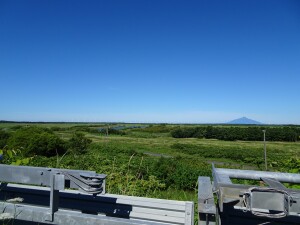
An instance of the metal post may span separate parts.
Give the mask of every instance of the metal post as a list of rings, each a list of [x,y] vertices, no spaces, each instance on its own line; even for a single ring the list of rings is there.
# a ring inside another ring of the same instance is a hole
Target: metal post
[[[265,168],[266,172],[267,170],[267,159],[266,144],[266,138],[265,133],[266,135],[266,130],[261,130],[263,131],[264,143],[264,154]]]

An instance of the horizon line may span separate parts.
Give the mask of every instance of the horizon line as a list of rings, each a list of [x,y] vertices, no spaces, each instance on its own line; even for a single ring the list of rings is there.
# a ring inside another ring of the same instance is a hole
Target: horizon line
[[[195,123],[187,122],[138,122],[110,121],[103,122],[105,121],[88,121],[90,122],[82,121],[24,121],[12,120],[14,121],[8,120],[0,120],[0,123],[49,123],[56,123],[54,124],[64,123],[77,124],[75,123],[84,124],[110,124],[110,123],[115,124],[121,123],[124,124],[166,124],[173,125],[171,124],[195,125],[199,124],[200,125],[242,125],[261,126],[269,126],[276,125],[295,126],[300,125],[300,124],[290,123],[270,123],[250,124],[244,123],[239,124],[235,124],[227,122],[219,123],[209,122],[205,123],[201,123],[193,122]]]

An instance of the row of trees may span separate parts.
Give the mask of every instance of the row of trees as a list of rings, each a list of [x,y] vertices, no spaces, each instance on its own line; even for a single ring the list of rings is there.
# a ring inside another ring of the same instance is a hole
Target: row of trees
[[[30,157],[35,155],[50,156],[60,155],[66,153],[67,151],[71,151],[75,153],[84,153],[91,142],[91,140],[84,137],[84,134],[76,132],[68,141],[64,140],[58,136],[51,130],[46,128],[42,128],[34,126],[27,127],[23,127],[19,129],[14,132],[7,132],[0,129],[0,149],[18,150],[25,157]]]
[[[236,140],[253,141],[259,141],[263,139],[262,131],[267,129],[266,136],[268,141],[281,141],[294,142],[298,141],[300,134],[300,129],[297,127],[271,127],[267,128],[259,126],[255,127],[226,127],[203,126],[199,127],[181,128],[176,129],[171,132],[172,137],[177,138],[198,138],[215,139],[232,141]]]

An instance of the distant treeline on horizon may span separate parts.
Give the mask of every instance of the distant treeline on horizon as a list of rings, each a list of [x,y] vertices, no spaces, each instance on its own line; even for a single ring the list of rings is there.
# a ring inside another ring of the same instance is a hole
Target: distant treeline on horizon
[[[19,124],[17,123],[24,124],[74,124],[143,124],[152,125],[150,124],[159,125],[192,125],[209,126],[207,125],[216,126],[228,126],[232,127],[237,126],[262,126],[266,127],[277,126],[289,126],[287,127],[293,126],[297,127],[300,126],[299,124],[245,124],[241,123],[241,124],[221,123],[179,123],[173,122],[175,123],[155,122],[111,122],[113,121],[99,122],[96,121],[92,122],[85,122],[79,121],[75,122],[67,121],[51,121],[53,122],[47,121],[16,121],[4,120],[0,120],[0,123],[14,123]]]
[[[278,141],[295,142],[300,139],[300,127],[288,126],[267,127],[263,126],[258,126],[238,127],[234,126],[230,127],[204,126],[197,127],[192,127],[180,128],[176,129],[171,132],[172,137],[177,138],[199,138],[214,139],[230,141],[240,140],[245,141],[259,141],[263,140],[263,130],[266,130],[266,140],[271,141]]]

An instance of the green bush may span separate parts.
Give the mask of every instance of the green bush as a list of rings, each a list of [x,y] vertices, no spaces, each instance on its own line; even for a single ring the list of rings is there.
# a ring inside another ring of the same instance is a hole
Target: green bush
[[[200,163],[190,158],[187,162],[183,159],[173,158],[160,158],[154,165],[154,166],[150,172],[160,180],[165,183],[167,188],[174,188],[184,190],[192,190],[195,188],[198,176],[210,176],[210,168],[208,164],[204,163]]]
[[[138,128],[134,129],[137,131],[151,133],[168,133],[173,130],[173,128],[169,126],[168,126],[165,124],[161,124],[159,125],[151,125],[146,127]]]
[[[31,155],[36,155],[53,156],[59,154],[63,154],[65,151],[65,144],[62,139],[51,133],[43,132],[32,139],[28,147],[27,152]]]
[[[92,141],[89,139],[85,137],[83,133],[81,133],[75,132],[72,137],[68,142],[68,147],[73,153],[82,154],[86,152],[88,147]]]
[[[36,127],[34,125],[29,127],[23,127],[12,133],[7,143],[8,148],[11,149],[20,150],[22,155],[27,156],[39,155],[48,156],[53,156],[57,154],[62,154],[66,150],[64,141],[57,136],[51,131],[49,129]]]

